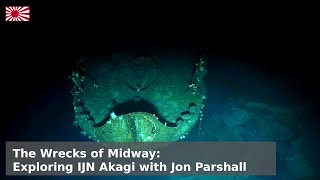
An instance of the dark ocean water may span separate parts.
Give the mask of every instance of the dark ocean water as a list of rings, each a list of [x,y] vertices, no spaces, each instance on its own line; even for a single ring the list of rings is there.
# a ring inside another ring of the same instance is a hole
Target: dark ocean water
[[[294,79],[276,77],[264,72],[258,68],[241,62],[220,57],[216,57],[214,61],[208,62],[208,70],[207,81],[208,91],[205,103],[203,123],[215,126],[220,126],[209,121],[216,121],[212,117],[216,114],[222,114],[226,109],[225,103],[230,100],[239,99],[247,100],[262,99],[271,100],[281,105],[307,109],[303,115],[306,119],[300,119],[304,130],[297,136],[303,136],[306,143],[310,145],[310,156],[312,157],[316,154],[317,142],[315,128],[311,122],[319,116],[313,113],[314,105],[302,91],[293,89]],[[72,102],[74,102],[70,93],[72,83],[67,76],[37,92],[33,97],[24,102],[24,106],[17,109],[15,114],[11,116],[11,121],[18,122],[13,125],[12,130],[7,132],[6,137],[6,141],[91,141],[87,138],[80,135],[80,129],[73,126],[74,115]],[[91,179],[172,179],[169,177],[66,177],[6,177],[6,179],[45,179],[49,180],[54,179]],[[286,162],[278,160],[277,165],[277,177],[265,177],[267,179],[285,179],[284,174],[288,174],[286,167]],[[246,135],[247,141],[261,139],[264,134],[261,129],[257,124],[251,124],[251,129],[256,129],[261,130],[252,136]],[[205,141],[213,141],[216,131],[211,131],[209,126],[205,135],[201,136],[200,140]],[[190,135],[183,141],[196,141],[199,128],[195,126]],[[237,141],[243,140],[229,132],[226,132],[225,139]],[[210,179],[227,179],[213,177]],[[252,177],[252,179],[263,179],[264,177],[256,178]],[[224,136],[220,133],[219,136]],[[211,127],[215,129],[218,127]]]

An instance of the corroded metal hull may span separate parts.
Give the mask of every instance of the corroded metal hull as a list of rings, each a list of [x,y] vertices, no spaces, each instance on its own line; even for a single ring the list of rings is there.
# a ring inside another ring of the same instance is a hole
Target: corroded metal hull
[[[92,63],[85,62],[77,66],[78,68],[72,73],[72,79],[74,83],[73,94],[74,100],[75,120],[74,124],[78,126],[82,129],[82,134],[97,142],[171,142],[183,139],[196,124],[202,115],[203,101],[205,99],[206,89],[203,79],[206,73],[205,62],[205,58],[199,58],[195,64],[189,66],[189,70],[190,74],[175,72],[178,70],[161,66],[149,66],[156,64],[148,58],[140,58],[138,62],[139,64],[139,71],[144,73],[133,73],[129,78],[122,75],[130,72],[126,64],[120,60],[115,64],[122,64],[111,70],[107,64],[111,62],[101,61]],[[140,70],[144,67],[147,68],[160,68],[155,70],[153,69]],[[133,76],[139,74],[138,78]],[[147,77],[139,76],[143,74]],[[137,67],[133,68],[136,72]],[[133,65],[136,66],[137,62]]]

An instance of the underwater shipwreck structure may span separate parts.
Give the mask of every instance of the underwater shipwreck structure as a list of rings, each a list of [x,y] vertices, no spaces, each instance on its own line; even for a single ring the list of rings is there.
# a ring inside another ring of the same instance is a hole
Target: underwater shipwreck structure
[[[203,101],[206,96],[206,87],[204,79],[207,72],[205,55],[195,57],[187,53],[183,55],[176,56],[173,52],[162,52],[154,51],[151,56],[150,53],[138,53],[129,51],[127,52],[113,53],[112,56],[94,57],[83,57],[76,64],[71,76],[74,86],[72,90],[75,118],[74,125],[81,128],[81,134],[86,136],[96,142],[173,142],[184,138],[188,133],[202,118]],[[177,57],[182,59],[175,59]]]

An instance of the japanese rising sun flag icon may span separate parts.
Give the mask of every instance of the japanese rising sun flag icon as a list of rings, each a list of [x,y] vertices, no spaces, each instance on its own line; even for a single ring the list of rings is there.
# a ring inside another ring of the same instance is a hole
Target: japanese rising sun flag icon
[[[29,21],[30,17],[30,10],[29,6],[6,6],[6,21]]]

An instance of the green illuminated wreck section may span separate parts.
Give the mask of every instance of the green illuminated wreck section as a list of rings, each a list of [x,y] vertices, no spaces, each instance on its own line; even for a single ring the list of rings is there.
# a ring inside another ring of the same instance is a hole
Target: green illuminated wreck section
[[[161,52],[155,52],[151,55],[141,54],[136,55],[132,52],[122,52],[120,53],[115,53],[110,57],[86,57],[77,62],[76,67],[72,74],[71,78],[74,84],[72,92],[74,99],[75,120],[74,125],[79,126],[81,130],[81,134],[97,142],[172,142],[186,137],[188,133],[202,116],[203,102],[206,96],[206,89],[204,78],[207,72],[206,67],[206,61],[204,56],[194,57],[190,55],[186,54],[179,55]]]

